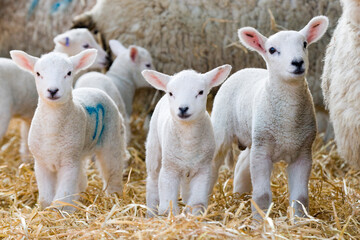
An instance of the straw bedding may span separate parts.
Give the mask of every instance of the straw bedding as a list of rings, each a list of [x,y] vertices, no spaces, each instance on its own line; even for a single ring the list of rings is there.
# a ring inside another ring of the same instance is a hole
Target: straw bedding
[[[111,239],[120,238],[143,239],[232,239],[236,238],[257,239],[263,238],[274,239],[360,239],[360,172],[353,170],[339,158],[332,142],[324,146],[319,137],[314,144],[314,161],[310,184],[310,206],[309,219],[294,219],[289,207],[285,163],[276,164],[272,175],[273,204],[263,223],[255,224],[251,217],[251,195],[232,194],[232,172],[224,168],[221,172],[219,181],[210,200],[209,206],[204,216],[171,216],[148,219],[144,217],[146,212],[145,193],[146,170],[144,160],[144,143],[146,135],[143,129],[144,117],[149,106],[135,103],[135,113],[132,119],[133,140],[128,148],[132,157],[132,162],[123,179],[124,183],[123,196],[106,196],[102,190],[101,180],[92,162],[87,172],[89,183],[86,192],[81,193],[82,199],[79,203],[77,212],[71,215],[54,209],[39,210],[37,203],[38,192],[32,163],[22,163],[19,156],[19,121],[13,120],[6,136],[2,142],[0,148],[0,238],[11,239],[24,239],[28,238],[49,239]]]

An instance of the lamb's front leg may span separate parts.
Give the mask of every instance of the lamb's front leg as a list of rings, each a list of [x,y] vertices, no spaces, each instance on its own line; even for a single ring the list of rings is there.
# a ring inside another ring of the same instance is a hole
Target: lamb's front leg
[[[43,209],[51,205],[52,202],[54,198],[55,193],[56,181],[56,173],[49,170],[45,167],[38,163],[37,162],[35,158],[35,164],[34,166],[36,179],[38,187],[39,193],[39,201],[40,209]]]
[[[199,215],[203,213],[207,209],[209,196],[209,192],[208,190],[210,186],[212,180],[211,175],[212,171],[212,167],[209,165],[210,166],[203,167],[199,169],[195,176],[191,179],[190,184],[190,189],[189,198],[187,202],[187,205],[191,207],[192,211],[192,214],[197,215]]]
[[[266,147],[258,147],[254,146],[250,151],[250,169],[253,191],[252,197],[255,202],[262,210],[266,211],[271,203],[272,199],[272,196],[270,184],[270,180],[273,164],[270,157],[267,153]],[[256,219],[260,219],[260,215],[257,212],[255,206],[252,205],[252,211],[255,213],[254,218]]]
[[[177,202],[178,198],[178,193],[180,178],[179,172],[166,165],[163,165],[160,171],[159,178],[159,197],[160,201],[159,208],[159,214],[162,215],[167,215],[170,210],[170,203],[172,203],[172,210],[173,214],[178,214],[179,210]]]
[[[289,186],[290,194],[290,206],[293,204],[295,211],[296,216],[304,217],[305,215],[303,205],[307,211],[309,203],[308,190],[308,184],[312,166],[312,158],[311,149],[301,153],[299,157],[294,161],[289,164],[287,169],[288,175]]]
[[[80,170],[81,165],[80,163],[76,164],[68,164],[70,165],[63,166],[58,170],[57,183],[56,193],[53,201],[59,201],[74,204],[76,204],[72,201],[79,199],[80,185],[81,179],[80,180],[81,174],[81,168]],[[65,206],[60,209],[69,212],[75,211],[75,208],[70,206]],[[54,206],[61,206],[61,204],[57,204]]]

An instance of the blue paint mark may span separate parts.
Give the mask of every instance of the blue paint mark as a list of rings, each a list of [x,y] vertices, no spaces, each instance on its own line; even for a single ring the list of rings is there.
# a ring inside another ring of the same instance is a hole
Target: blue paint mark
[[[68,46],[69,46],[69,37],[66,37],[65,40],[65,45]]]
[[[51,14],[53,14],[60,10],[60,9],[64,9],[73,1],[71,0],[62,0],[55,2],[51,7]]]
[[[31,16],[33,13],[39,2],[39,0],[33,0],[30,5],[28,12],[27,18],[31,17]]]
[[[102,104],[100,104],[100,103],[96,105],[96,107],[89,106],[85,106],[85,108],[91,117],[92,114],[95,114],[95,120],[96,120],[94,133],[92,137],[92,140],[95,140],[97,136],[98,132],[99,124],[99,113],[101,110],[102,116],[102,120],[101,118],[102,125],[100,133],[98,137],[97,144],[100,141],[104,130],[105,125],[104,122],[105,110]]]

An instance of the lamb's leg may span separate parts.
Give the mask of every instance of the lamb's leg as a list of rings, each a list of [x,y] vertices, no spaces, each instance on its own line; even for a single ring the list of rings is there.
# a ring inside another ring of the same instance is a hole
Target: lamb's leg
[[[31,121],[22,121],[21,124],[21,141],[20,150],[21,160],[26,163],[29,163],[31,159],[31,155],[29,151],[28,142],[28,137]]]
[[[59,169],[57,178],[57,182],[56,193],[53,201],[59,201],[69,203],[75,205],[74,201],[79,199],[81,176],[81,169],[80,171],[81,164],[76,165],[74,164],[70,166],[63,166]],[[73,206],[62,206],[61,209],[68,212],[72,212],[76,210]],[[61,204],[57,204],[54,206],[61,206]]]
[[[148,217],[152,217],[159,212],[157,210],[159,203],[159,187],[158,182],[159,178],[159,174],[161,166],[161,149],[159,144],[150,132],[146,145],[146,167],[147,171],[146,188],[146,203],[148,208],[147,215]]]
[[[215,152],[214,158],[212,161],[212,167],[211,180],[209,186],[209,195],[211,195],[214,187],[215,186],[218,179],[219,171],[219,170],[221,166],[224,162],[224,160],[227,154],[228,148],[224,147],[221,147],[219,151],[216,154]]]
[[[266,211],[271,203],[272,199],[272,196],[270,184],[270,180],[273,164],[267,152],[265,147],[262,148],[253,146],[250,151],[250,170],[253,189],[253,199],[260,209]],[[260,219],[259,213],[256,213],[254,216],[255,219]],[[252,210],[254,213],[257,212],[255,206],[252,206]]]
[[[171,168],[163,165],[160,171],[159,178],[159,196],[160,200],[159,209],[159,215],[163,215],[167,214],[170,210],[170,203],[172,203],[172,210],[173,214],[177,214],[179,211],[177,202],[178,198],[178,193],[180,178],[179,174],[175,169],[171,169]]]
[[[251,192],[252,188],[251,182],[250,165],[250,149],[248,148],[241,152],[241,153],[238,158],[234,174],[234,187],[233,192],[235,193],[239,193],[241,194],[247,192]]]
[[[0,142],[1,144],[2,140],[6,133],[9,125],[9,123],[11,119],[11,113],[9,109],[5,106],[0,112]]]
[[[290,197],[290,205],[294,204],[293,205],[295,210],[295,215],[301,217],[306,216],[303,209],[303,205],[307,211],[309,203],[308,190],[308,184],[312,165],[312,161],[311,150],[308,151],[300,154],[299,158],[289,164],[287,168],[289,185]],[[297,201],[301,202],[300,205]]]
[[[211,182],[211,174],[212,170],[210,166],[209,167],[205,167],[201,168],[195,176],[191,179],[190,186],[190,193],[187,205],[191,207],[192,208],[192,212],[194,215],[198,215],[204,212],[205,212],[206,209],[208,205],[209,194],[208,190]]]
[[[46,167],[39,165],[35,159],[35,164],[34,166],[36,179],[38,187],[39,193],[39,201],[40,209],[43,209],[51,205],[52,202],[54,198],[55,193],[56,181],[56,173],[54,172],[49,171]]]
[[[184,204],[188,205],[188,203],[190,195],[190,180],[185,178],[184,178],[182,179],[181,180],[181,184],[180,182],[181,188],[180,186],[181,190],[181,194],[182,200]]]
[[[124,162],[126,153],[121,151],[121,149],[115,144],[113,148],[109,149],[107,148],[103,149],[96,154],[97,158],[97,162],[100,168],[101,173],[103,180],[104,188],[108,194],[117,193],[122,196],[123,184],[122,186],[123,162]]]

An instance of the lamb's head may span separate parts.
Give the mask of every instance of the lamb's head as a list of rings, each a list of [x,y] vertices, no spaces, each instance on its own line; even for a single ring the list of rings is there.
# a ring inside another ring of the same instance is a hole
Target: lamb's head
[[[207,95],[212,87],[220,85],[228,76],[231,70],[231,65],[223,65],[203,74],[198,73],[192,70],[185,70],[178,73],[173,76],[171,76],[151,70],[144,70],[142,73],[144,77],[151,85],[160,90],[165,91],[170,103],[170,111],[174,119],[182,121],[191,121],[195,120],[204,114],[206,110],[206,105]]]
[[[77,29],[73,29],[65,32],[59,35],[54,38],[55,47],[54,51],[59,52],[65,53],[69,56],[73,56],[77,54],[86,49],[90,49],[95,48],[98,52],[96,60],[90,68],[97,69],[101,69],[109,65],[109,58],[107,54],[96,41],[93,36],[88,29],[84,28],[79,28]]]
[[[124,64],[124,61],[126,61],[130,70],[132,71],[132,77],[137,88],[150,87],[150,85],[145,80],[141,74],[142,70],[154,69],[151,55],[147,50],[141,47],[133,45],[129,46],[129,48],[125,48],[119,41],[115,40],[110,40],[109,45],[116,58],[113,63],[113,67],[119,64]]]
[[[35,78],[36,86],[39,96],[43,101],[54,104],[61,104],[69,101],[72,97],[73,78],[76,73],[89,67],[92,65],[96,58],[97,50],[95,49],[87,49],[74,56],[69,57],[65,54],[52,52],[44,55],[41,58],[33,57],[22,51],[16,50],[11,51],[10,54],[14,62],[21,68],[33,74]]]
[[[328,18],[324,16],[319,16],[313,18],[301,31],[282,31],[275,34],[268,38],[259,33],[256,29],[250,27],[246,27],[239,29],[238,33],[241,43],[251,50],[257,51],[264,59],[266,61],[267,67],[271,75],[277,78],[287,80],[292,80],[303,79],[309,67],[308,52],[308,46],[321,38],[326,31],[328,26]]]

